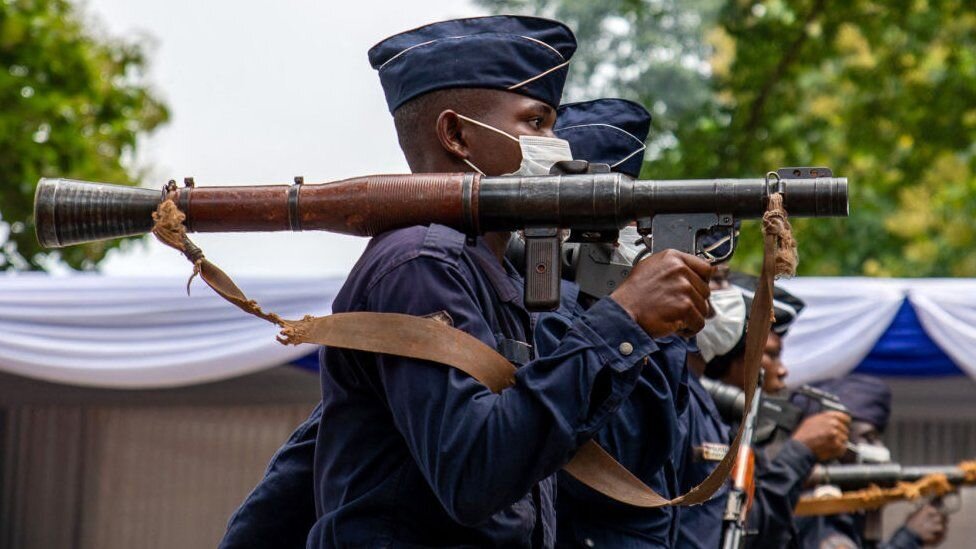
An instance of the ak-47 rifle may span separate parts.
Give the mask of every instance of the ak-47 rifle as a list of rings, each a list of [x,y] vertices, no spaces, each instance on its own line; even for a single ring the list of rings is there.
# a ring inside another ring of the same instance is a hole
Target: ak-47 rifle
[[[634,222],[650,253],[670,248],[694,254],[699,253],[698,235],[714,229],[733,232],[736,220],[763,217],[771,193],[781,193],[789,215],[802,217],[847,216],[847,178],[835,178],[827,168],[785,168],[756,179],[673,180],[668,181],[636,180],[618,173],[608,173],[580,161],[562,164],[554,175],[488,177],[470,173],[365,176],[331,183],[290,185],[195,187],[190,179],[182,189],[172,182],[160,191],[62,179],[41,179],[35,198],[35,223],[38,240],[45,247],[59,247],[85,242],[148,233],[153,227],[153,214],[164,200],[171,199],[186,217],[184,223],[188,232],[285,231],[320,230],[367,237],[397,228],[436,223],[454,228],[473,238],[486,232],[523,230],[525,240],[525,305],[532,310],[549,310],[558,306],[562,242],[559,229],[571,229],[570,241],[584,243],[615,242],[620,228]]]
[[[760,371],[757,389],[750,404],[748,412],[743,419],[744,423],[741,442],[732,475],[732,482],[727,499],[722,526],[722,549],[741,549],[744,545],[746,530],[746,519],[754,498],[755,484],[755,453],[754,448],[756,427],[758,423],[763,397],[761,389],[763,382],[763,372]]]
[[[870,464],[844,464],[816,465],[807,480],[807,486],[832,485],[844,490],[852,490],[866,488],[870,486],[891,487],[903,482],[915,482],[932,475],[943,475],[951,485],[956,486],[976,483],[976,462],[965,462],[957,465],[934,465],[906,466],[896,463]]]
[[[927,498],[936,502],[953,493],[961,486],[976,485],[976,461],[965,461],[955,465],[922,466],[906,467],[893,463],[882,464],[828,465],[815,467],[807,482],[808,487],[832,485],[847,491],[837,494],[825,494],[802,497],[795,508],[796,516],[822,515],[876,510],[891,502]]]

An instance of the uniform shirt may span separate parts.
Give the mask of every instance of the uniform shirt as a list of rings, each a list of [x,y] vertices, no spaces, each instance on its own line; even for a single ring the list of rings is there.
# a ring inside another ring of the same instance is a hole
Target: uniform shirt
[[[316,444],[314,478],[317,520],[309,535],[308,547],[463,545],[521,547],[554,545],[554,473],[568,461],[579,446],[601,429],[632,390],[649,355],[658,347],[616,302],[605,298],[578,318],[553,353],[518,367],[515,385],[497,395],[461,371],[432,362],[326,347],[321,356],[323,411]],[[373,238],[333,303],[333,312],[364,311],[404,313],[419,316],[446,313],[455,326],[497,349],[504,341],[528,342],[529,316],[521,301],[522,281],[507,262],[503,265],[481,239],[469,247],[460,232],[433,224],[392,231]]]
[[[676,496],[676,476],[671,457],[678,440],[678,415],[686,404],[687,396],[685,360],[688,348],[679,336],[655,339],[658,349],[644,367],[636,387],[607,425],[596,434],[595,440],[605,449],[646,484],[666,497]],[[676,531],[676,510],[672,508],[644,509],[630,506],[608,498],[583,485],[565,472],[559,472],[557,510],[558,547],[672,547]],[[561,303],[558,311],[539,315],[534,330],[536,350],[541,357],[554,352],[579,316],[586,315],[577,284],[563,281],[561,289]]]
[[[688,375],[689,399],[687,410],[682,414],[680,423],[684,440],[676,461],[679,465],[679,484],[682,491],[687,491],[701,482],[715,469],[723,454],[710,454],[709,449],[721,451],[722,447],[727,451],[731,438],[729,428],[716,408],[713,400],[696,376]],[[722,519],[728,494],[727,482],[704,504],[680,508],[679,529],[675,548],[714,549],[720,547]]]
[[[755,450],[755,498],[747,516],[745,545],[748,549],[797,547],[797,535],[792,512],[800,496],[801,489],[815,462],[815,455],[802,443],[789,439],[781,447],[778,454],[771,458],[763,447]],[[686,430],[686,440],[684,444],[683,468],[680,472],[683,490],[688,490],[703,479],[714,469],[718,462],[694,459],[705,442],[718,442],[728,446],[738,426],[728,423],[724,433],[717,422],[725,422],[714,406],[714,402],[694,376],[689,376],[690,399],[687,412],[682,417],[682,428]],[[683,507],[680,513],[679,537],[675,547],[711,548],[720,546],[722,523],[728,492],[727,484],[703,505]]]
[[[839,515],[804,517],[797,518],[797,523],[802,549],[856,549],[867,546],[863,541],[863,515],[857,514],[844,514]],[[923,546],[921,538],[904,526],[897,530],[887,542],[877,546],[880,549],[919,549]]]
[[[756,461],[756,493],[755,502],[747,518],[747,531],[757,533],[746,538],[746,548],[753,549],[799,547],[799,541],[793,513],[800,496],[803,485],[816,462],[815,455],[807,446],[791,438],[784,443],[776,456],[771,458],[763,448],[758,448],[755,453]]]

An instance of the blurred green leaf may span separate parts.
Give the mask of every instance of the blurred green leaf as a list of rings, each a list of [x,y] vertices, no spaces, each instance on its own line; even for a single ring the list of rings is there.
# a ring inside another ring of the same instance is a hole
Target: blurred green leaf
[[[139,175],[122,159],[133,158],[139,138],[167,121],[168,109],[142,79],[147,60],[141,44],[97,35],[83,13],[65,0],[8,0],[0,3],[0,219],[0,269],[38,269],[60,259],[73,268],[93,269],[109,249],[118,245],[119,241],[78,246],[54,252],[42,251],[36,243],[31,217],[34,189],[40,177],[66,177],[135,185]]]

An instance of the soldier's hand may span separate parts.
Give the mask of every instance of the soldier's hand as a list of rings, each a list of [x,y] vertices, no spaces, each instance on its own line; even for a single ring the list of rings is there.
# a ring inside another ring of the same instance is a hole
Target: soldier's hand
[[[610,296],[652,337],[660,337],[675,333],[689,337],[701,330],[709,313],[708,299],[710,292],[708,283],[712,268],[707,262],[691,255],[672,250],[666,250],[652,255],[636,265],[630,275]]]
[[[906,520],[905,527],[919,537],[922,541],[923,545],[928,546],[938,545],[944,541],[947,531],[948,517],[931,504],[926,504],[911,514]]]
[[[808,417],[801,423],[793,433],[792,438],[806,445],[815,455],[818,461],[823,462],[838,458],[846,452],[849,433],[850,416],[839,411],[828,411]]]

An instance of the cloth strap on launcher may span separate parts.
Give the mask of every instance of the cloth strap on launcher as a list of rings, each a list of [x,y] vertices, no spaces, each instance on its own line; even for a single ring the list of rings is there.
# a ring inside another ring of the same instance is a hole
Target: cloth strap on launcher
[[[496,393],[514,385],[516,369],[506,358],[473,336],[436,320],[400,314],[364,312],[339,313],[321,317],[307,316],[300,320],[286,320],[275,314],[263,311],[256,302],[247,298],[230,277],[206,259],[201,250],[188,239],[183,222],[185,217],[172,200],[164,200],[153,216],[155,223],[153,232],[159,240],[183,253],[194,265],[193,277],[199,274],[210,287],[225,299],[248,313],[280,326],[281,332],[277,339],[284,344],[308,343],[438,362],[465,372]],[[639,507],[648,508],[679,504],[690,505],[706,502],[727,479],[735,461],[742,435],[741,425],[728,451],[712,473],[697,486],[674,499],[667,499],[648,487],[595,442],[590,440],[580,448],[564,469],[587,486],[613,499]],[[745,361],[746,410],[756,391],[762,354],[771,323],[773,280],[775,276],[794,274],[796,264],[795,245],[782,203],[782,195],[773,194],[763,220],[764,248],[763,266],[747,329]]]

